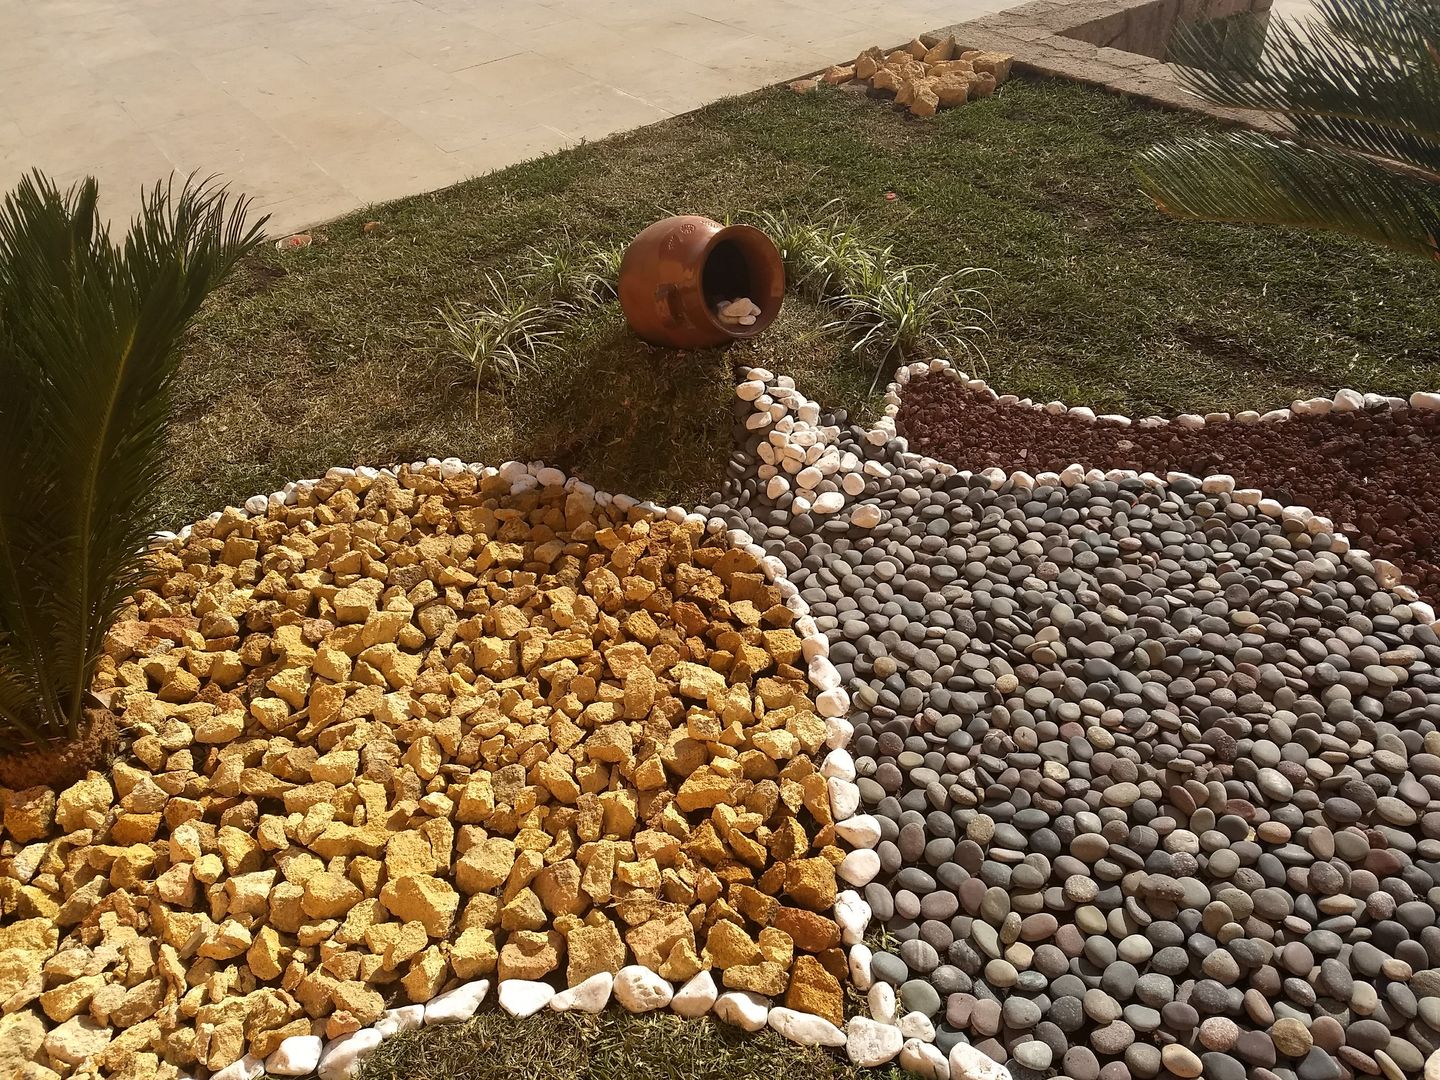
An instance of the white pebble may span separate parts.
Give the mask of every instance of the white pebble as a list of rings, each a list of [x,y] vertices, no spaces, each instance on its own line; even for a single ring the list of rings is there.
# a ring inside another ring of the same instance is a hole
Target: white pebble
[[[930,1018],[922,1012],[915,1011],[906,1014],[899,1019],[898,1026],[903,1036],[907,1039],[918,1039],[928,1042],[934,1042],[935,1028]]]
[[[782,475],[775,475],[769,481],[766,490],[767,497],[772,500],[777,500],[789,491],[790,486],[788,480]]]
[[[423,1025],[425,1007],[422,1003],[388,1009],[375,1025],[385,1039],[400,1032],[417,1029]]]
[[[768,1000],[748,991],[728,991],[719,995],[715,1003],[714,1010],[716,1017],[723,1022],[748,1032],[758,1032],[766,1026],[769,1008]]]
[[[1013,1080],[1010,1071],[990,1058],[972,1045],[962,1042],[953,1046],[950,1052],[948,1061],[950,1073],[950,1080]]]
[[[1412,408],[1425,411],[1435,411],[1440,410],[1440,392],[1433,392],[1417,391],[1409,397],[1409,403]]]
[[[834,749],[823,760],[820,767],[821,774],[828,778],[835,778],[852,781],[856,778],[856,766],[852,756],[846,749]]]
[[[711,973],[707,970],[699,973],[684,984],[674,995],[670,1003],[672,1010],[683,1017],[696,1018],[705,1014],[715,1005],[717,998],[717,988]]]
[[[881,868],[879,855],[873,850],[861,849],[849,852],[842,860],[837,869],[838,875],[846,882],[857,887],[866,885],[877,876]]]
[[[872,815],[864,814],[847,818],[837,822],[835,828],[838,835],[856,848],[874,848],[882,837],[878,820]]]
[[[848,1021],[846,1049],[850,1062],[862,1067],[876,1067],[894,1059],[898,1054],[904,1041],[898,1028],[888,1024],[880,1023],[865,1017],[855,1016]]]
[[[949,1080],[949,1066],[945,1054],[931,1043],[916,1039],[910,1039],[903,1045],[899,1055],[899,1061],[902,1067],[924,1080]]]
[[[844,890],[837,895],[834,910],[834,917],[842,932],[842,941],[848,945],[853,945],[861,942],[868,927],[873,912],[870,906],[859,893],[853,890]]]
[[[852,984],[860,991],[867,991],[873,984],[873,977],[872,966],[873,955],[872,950],[862,942],[857,942],[851,947],[848,957],[848,968]]]
[[[880,523],[883,515],[879,507],[871,504],[863,504],[855,507],[850,516],[851,523],[860,528],[872,528]]]
[[[254,1080],[265,1072],[265,1060],[247,1053],[240,1059],[220,1069],[211,1075],[211,1080]]]
[[[1196,414],[1188,413],[1178,415],[1174,419],[1174,423],[1180,427],[1192,429],[1203,427],[1206,422],[1205,417]]]
[[[821,1017],[783,1007],[777,1007],[770,1010],[768,1021],[769,1026],[791,1042],[803,1046],[818,1046],[837,1047],[846,1045],[846,1034],[834,1025]]]
[[[267,495],[253,495],[245,501],[244,508],[253,516],[265,515],[269,507],[269,500]]]
[[[1355,412],[1363,408],[1364,402],[1363,395],[1353,389],[1345,388],[1337,392],[1333,400],[1332,411],[1337,412]]]
[[[575,986],[557,993],[549,1003],[549,1009],[559,1012],[568,1012],[572,1011],[594,1015],[603,1011],[611,996],[615,976],[608,972],[600,972],[586,978]]]
[[[1201,484],[1201,491],[1206,494],[1218,494],[1232,492],[1235,487],[1235,479],[1227,474],[1215,474],[1204,478]]]
[[[836,820],[848,818],[858,813],[860,804],[860,792],[858,786],[852,781],[835,777],[827,778],[828,792],[833,813]]]
[[[811,683],[817,690],[827,690],[841,686],[841,678],[837,669],[826,657],[816,656],[808,664],[808,676]]]
[[[500,1006],[512,1017],[523,1018],[535,1014],[547,1005],[556,992],[549,983],[536,981],[512,979],[499,982],[498,997]]]
[[[812,465],[804,468],[797,474],[796,481],[802,488],[813,489],[818,486],[823,476],[819,469]]]
[[[347,1034],[330,1042],[325,1046],[318,1064],[319,1080],[348,1080],[356,1074],[364,1060],[382,1041],[382,1035],[375,1027],[369,1027]]]
[[[873,984],[867,994],[867,1005],[870,1018],[885,1024],[893,1024],[897,1021],[898,1009],[897,998],[894,988],[883,982]]]
[[[424,1009],[424,1025],[429,1026],[442,1023],[459,1022],[469,1019],[477,1011],[489,988],[489,980],[477,980],[465,984],[436,996],[426,1003]]]
[[[304,1076],[316,1071],[323,1048],[321,1037],[313,1035],[290,1036],[282,1041],[278,1047],[265,1061],[265,1073],[275,1076]]]
[[[826,732],[826,747],[833,750],[848,746],[854,733],[854,725],[843,716],[825,718]]]
[[[670,983],[651,970],[640,965],[629,965],[621,969],[615,978],[614,995],[619,1004],[631,1013],[643,1013],[662,1008],[669,1004],[673,996],[673,988]]]
[[[850,701],[848,693],[843,689],[826,690],[815,698],[817,712],[820,716],[825,718],[845,716],[849,709]]]
[[[841,487],[845,494],[854,497],[861,495],[865,487],[865,479],[860,475],[850,471],[841,479]]]

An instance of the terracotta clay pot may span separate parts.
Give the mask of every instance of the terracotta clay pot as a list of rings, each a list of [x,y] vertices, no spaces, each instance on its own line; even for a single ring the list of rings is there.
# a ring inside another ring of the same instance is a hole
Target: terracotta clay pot
[[[685,349],[707,348],[754,336],[769,326],[779,313],[785,290],[783,260],[774,243],[763,232],[749,225],[724,225],[703,216],[675,216],[650,225],[633,240],[623,258],[619,276],[619,298],[628,322],[636,334],[652,344]],[[762,310],[749,327],[722,321],[715,312],[717,304],[746,296]]]

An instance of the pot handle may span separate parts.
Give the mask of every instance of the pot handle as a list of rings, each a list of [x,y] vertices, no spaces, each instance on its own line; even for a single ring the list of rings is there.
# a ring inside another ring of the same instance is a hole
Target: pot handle
[[[657,289],[657,299],[662,302],[671,322],[676,323],[684,322],[685,318],[678,288],[672,284],[664,284]]]

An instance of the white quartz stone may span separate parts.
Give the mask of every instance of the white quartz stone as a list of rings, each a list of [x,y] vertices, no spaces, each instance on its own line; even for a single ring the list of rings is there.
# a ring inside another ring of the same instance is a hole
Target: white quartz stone
[[[821,774],[828,778],[835,778],[852,781],[856,778],[856,769],[853,757],[847,750],[841,749],[831,750],[822,761],[820,768]]]
[[[673,996],[673,988],[669,982],[653,971],[640,965],[629,965],[621,969],[615,978],[614,993],[616,1000],[630,1013],[643,1013],[662,1008],[669,1004]]]
[[[726,991],[717,997],[714,1008],[715,1015],[721,1021],[749,1032],[761,1031],[767,1024],[769,1008],[768,1000],[748,991]]]
[[[867,1004],[870,1017],[879,1022],[892,1025],[897,1022],[898,1006],[895,989],[885,982],[875,982],[867,993]]]
[[[850,817],[836,823],[836,833],[848,843],[857,848],[875,848],[881,837],[880,822],[872,815],[864,814]]]
[[[499,982],[498,997],[500,1006],[510,1015],[517,1018],[523,1018],[534,1014],[546,1006],[555,994],[554,988],[548,983],[536,981],[512,979]]]
[[[265,1071],[271,1076],[305,1076],[315,1071],[319,1063],[323,1047],[321,1037],[312,1035],[290,1036],[282,1041],[276,1049],[265,1060]]]
[[[382,1041],[382,1034],[374,1027],[360,1029],[333,1040],[325,1046],[318,1064],[319,1080],[348,1080],[356,1074],[364,1060]]]
[[[848,957],[848,968],[852,984],[860,991],[867,991],[873,984],[873,975],[872,966],[873,954],[869,947],[862,943],[855,943],[850,949]]]
[[[1002,1065],[995,1062],[981,1051],[967,1043],[957,1043],[950,1051],[948,1062],[950,1070],[950,1080],[1013,1080],[1011,1073]]]
[[[610,1000],[615,976],[608,972],[599,972],[583,980],[575,986],[559,992],[549,1001],[549,1008],[554,1011],[565,1012],[574,1011],[593,1015],[601,1012]]]
[[[872,915],[870,906],[859,893],[853,890],[844,890],[837,895],[834,911],[835,920],[842,930],[842,941],[848,945],[858,944],[863,938]]]
[[[899,1056],[900,1066],[924,1080],[948,1080],[949,1074],[948,1060],[942,1051],[930,1043],[917,1039],[910,1039],[903,1044]]]
[[[802,1046],[818,1046],[837,1047],[846,1045],[846,1034],[828,1021],[818,1016],[782,1007],[770,1009],[768,1025],[788,1040]]]
[[[707,970],[699,973],[684,984],[673,996],[670,1004],[673,1011],[686,1018],[696,1018],[710,1011],[717,1001],[717,988],[711,973]]]
[[[489,980],[477,980],[462,985],[430,999],[424,1006],[424,1024],[428,1026],[441,1023],[465,1021],[475,1014],[489,987]]]
[[[920,1039],[927,1042],[934,1042],[935,1028],[930,1018],[922,1012],[910,1012],[900,1018],[898,1024],[902,1034],[907,1039]]]
[[[860,794],[858,786],[852,781],[830,776],[826,781],[833,813],[837,820],[853,816],[858,812],[860,804]]]
[[[857,1016],[851,1018],[847,1025],[847,1054],[851,1062],[862,1067],[876,1067],[894,1059],[899,1053],[904,1041],[898,1028],[888,1024],[880,1023],[865,1017]]]
[[[240,1059],[220,1069],[211,1075],[211,1080],[254,1080],[265,1072],[265,1060],[247,1053]]]
[[[846,882],[857,887],[863,886],[874,880],[881,868],[880,857],[874,850],[858,849],[850,852],[843,858],[837,870],[838,875]]]

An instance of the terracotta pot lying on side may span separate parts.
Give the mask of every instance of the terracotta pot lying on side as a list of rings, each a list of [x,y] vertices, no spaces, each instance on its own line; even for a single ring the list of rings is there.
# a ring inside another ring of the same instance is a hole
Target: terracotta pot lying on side
[[[785,290],[783,260],[773,241],[760,230],[746,224],[725,226],[707,217],[690,215],[667,218],[644,229],[629,246],[621,264],[618,295],[628,323],[637,335],[652,344],[687,349],[716,347],[733,340],[753,337],[768,327],[780,312]],[[761,309],[751,326],[722,321],[715,311],[718,303],[747,297]]]

